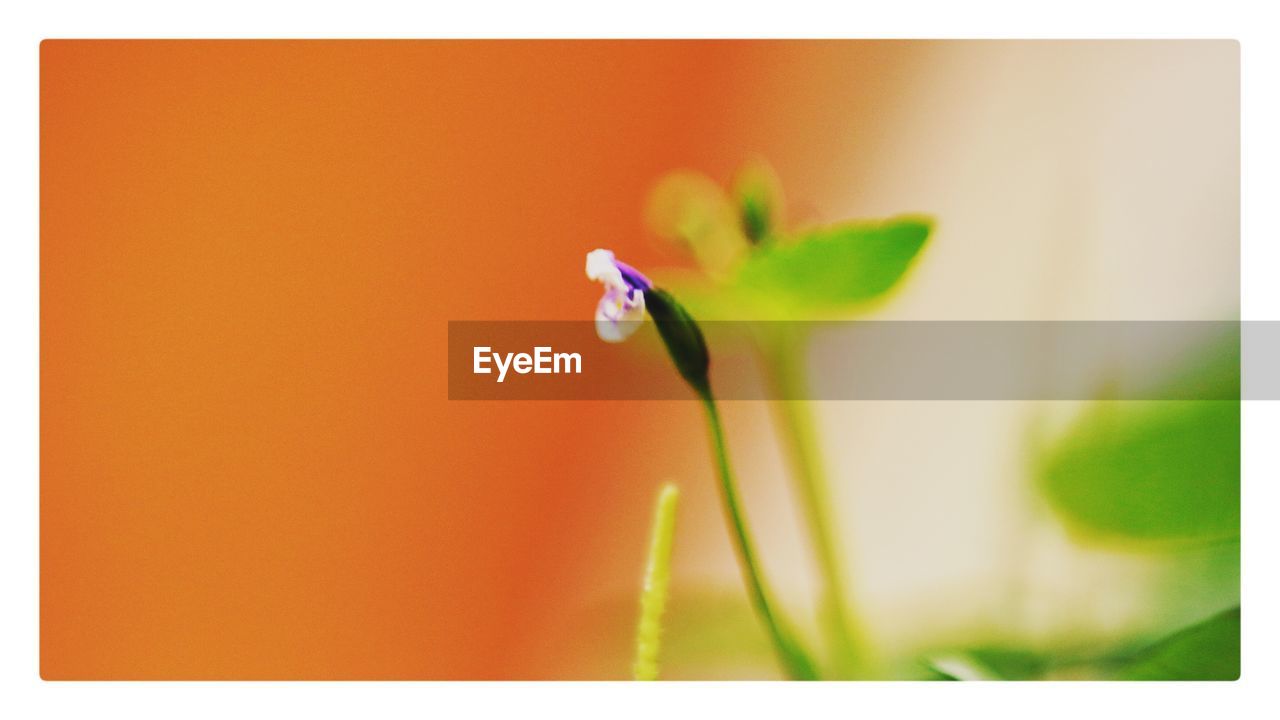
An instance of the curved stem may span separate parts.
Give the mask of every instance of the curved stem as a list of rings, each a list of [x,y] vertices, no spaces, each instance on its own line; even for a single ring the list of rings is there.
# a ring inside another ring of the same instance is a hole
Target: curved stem
[[[742,512],[735,483],[726,452],[722,425],[714,399],[709,390],[700,390],[709,426],[720,483],[721,494],[727,518],[752,606],[765,626],[782,665],[792,679],[810,680],[818,678],[812,662],[784,625],[781,617],[776,614],[760,570]]]
[[[803,398],[806,390],[803,371],[795,354],[796,349],[804,346],[803,338],[784,333],[765,342],[766,365],[778,399],[775,404],[814,553],[822,578],[820,617],[833,646],[836,669],[842,676],[854,675],[867,660],[860,626],[856,622],[856,612],[845,591],[845,577],[829,509],[832,505],[829,487],[821,459],[811,408]]]

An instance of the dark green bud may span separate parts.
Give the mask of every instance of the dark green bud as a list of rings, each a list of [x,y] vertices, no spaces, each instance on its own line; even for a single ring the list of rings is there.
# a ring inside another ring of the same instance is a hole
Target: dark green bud
[[[770,232],[771,228],[770,208],[758,197],[743,197],[740,210],[742,228],[744,234],[752,244],[760,244]]]
[[[654,321],[658,331],[680,375],[704,398],[710,395],[709,375],[709,355],[703,334],[693,318],[671,294],[660,288],[654,287],[645,292],[645,308]]]

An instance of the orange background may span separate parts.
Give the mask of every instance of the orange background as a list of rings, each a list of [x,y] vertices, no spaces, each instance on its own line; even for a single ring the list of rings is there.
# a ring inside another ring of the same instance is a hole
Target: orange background
[[[694,167],[722,179],[752,153],[766,155],[802,197],[822,180],[806,170],[852,142],[857,88],[890,88],[893,69],[876,43],[565,42],[231,42],[46,41],[41,47],[41,671],[44,678],[534,678],[580,674],[549,661],[575,640],[553,632],[575,595],[611,579],[631,584],[642,559],[650,501],[661,475],[636,477],[637,456],[710,485],[710,469],[659,458],[621,428],[657,418],[657,403],[450,403],[446,398],[446,321],[452,319],[576,319],[589,317],[599,292],[581,276],[585,250],[610,245],[638,266],[672,261],[646,237],[641,213],[648,188],[672,168]],[[699,417],[693,411],[665,415],[661,427],[701,448]],[[713,509],[695,522],[720,523]],[[591,671],[625,676],[622,666]]]

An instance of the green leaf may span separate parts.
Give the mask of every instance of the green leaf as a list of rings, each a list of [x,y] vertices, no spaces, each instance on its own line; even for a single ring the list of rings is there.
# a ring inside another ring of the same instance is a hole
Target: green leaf
[[[923,659],[920,663],[932,673],[921,679],[958,680],[1029,680],[1042,679],[1053,666],[1051,658],[1040,653],[1020,648],[1001,646],[985,646],[960,651],[937,653]]]
[[[1239,536],[1239,403],[1235,401],[1172,401],[1134,402],[1112,401],[1097,404],[1049,461],[1042,475],[1043,489],[1056,510],[1074,525],[1096,534],[1141,540],[1223,540]]]
[[[1236,607],[1176,633],[1132,655],[1111,676],[1119,680],[1237,680],[1240,675],[1240,608]]]
[[[735,205],[723,189],[711,179],[698,173],[683,171],[668,174],[653,189],[648,199],[645,212],[648,225],[657,235],[683,247],[692,254],[698,265],[708,276],[719,280],[727,277],[750,249],[750,243],[742,232]]]
[[[733,283],[738,291],[765,297],[792,310],[836,310],[858,305],[879,298],[898,283],[926,242],[931,230],[929,221],[917,218],[901,218],[873,224],[846,224],[810,231],[793,243],[762,246],[741,265]]]
[[[987,668],[998,678],[1010,680],[1028,680],[1040,677],[1048,670],[1049,664],[1046,658],[1036,653],[1014,648],[988,647],[971,650],[969,654],[974,660]]]
[[[1237,606],[1146,645],[1118,652],[1110,651],[1101,655],[1082,653],[1080,648],[1047,653],[1013,647],[989,646],[952,652],[936,653],[919,662],[928,673],[920,679],[967,680],[1233,680],[1239,677],[1240,644],[1240,610]]]
[[[1073,528],[1104,539],[1150,542],[1209,542],[1230,540],[1239,536],[1240,508],[1240,405],[1238,400],[1168,400],[1160,401],[1099,401],[1085,412],[1065,437],[1042,458],[1039,485],[1055,510]],[[1239,384],[1239,343],[1214,349],[1217,360],[1202,367],[1201,380],[1190,374],[1176,378],[1179,386],[1227,383]],[[1210,398],[1228,395],[1209,393]]]

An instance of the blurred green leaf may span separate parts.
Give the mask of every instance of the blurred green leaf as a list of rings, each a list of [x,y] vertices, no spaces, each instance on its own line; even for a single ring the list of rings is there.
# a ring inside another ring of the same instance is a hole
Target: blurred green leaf
[[[988,669],[997,677],[1008,680],[1026,680],[1035,679],[1043,675],[1050,667],[1048,660],[1040,654],[1018,649],[998,647],[977,648],[969,652],[970,657]]]
[[[921,679],[957,680],[1030,680],[1041,679],[1052,667],[1051,658],[1039,653],[1019,648],[1000,646],[985,646],[955,652],[934,654],[924,659],[921,663],[931,671],[932,675]]]
[[[1237,680],[1240,675],[1240,608],[1236,607],[1176,633],[1130,656],[1110,677],[1119,680]]]
[[[685,248],[692,255],[703,272],[717,281],[727,277],[750,248],[750,243],[742,232],[734,203],[719,184],[698,172],[681,171],[668,174],[651,190],[646,207],[646,222],[657,235]]]
[[[1239,536],[1239,403],[1234,401],[1191,401],[1133,402],[1109,401],[1096,404],[1050,459],[1043,472],[1042,483],[1050,502],[1068,521],[1094,533],[1140,540],[1219,540]]]
[[[1043,457],[1039,478],[1041,488],[1056,511],[1073,527],[1101,537],[1121,540],[1195,542],[1230,540],[1239,536],[1240,508],[1240,405],[1238,400],[1167,400],[1163,401],[1100,401],[1089,407],[1064,438]],[[1215,360],[1176,378],[1177,385],[1203,388],[1221,383],[1239,386],[1239,344],[1216,348]]]
[[[1237,606],[1134,650],[1112,651],[1102,655],[1082,654],[1080,648],[1047,654],[1013,647],[993,646],[931,655],[920,663],[932,673],[920,679],[964,680],[1233,680],[1239,677],[1240,640],[1240,610]]]
[[[951,673],[939,668],[936,664],[928,660],[918,662],[917,671],[908,677],[902,679],[933,681],[959,681],[960,678]]]
[[[793,243],[763,246],[745,260],[735,276],[734,285],[738,292],[761,296],[792,309],[835,310],[871,301],[884,294],[900,280],[927,240],[931,227],[929,221],[918,218],[902,218],[871,224],[846,224],[810,231]]]

